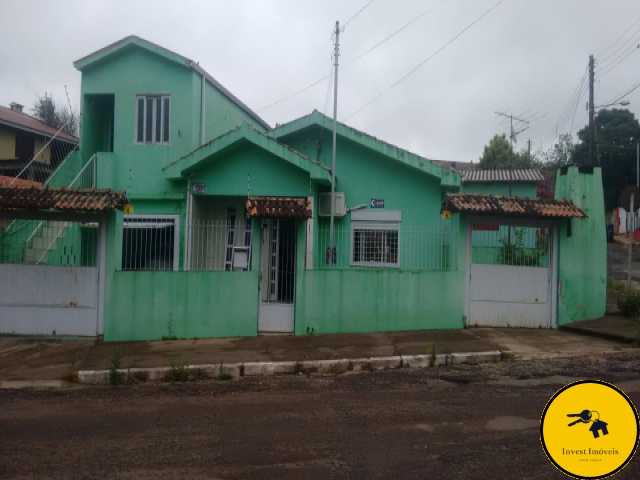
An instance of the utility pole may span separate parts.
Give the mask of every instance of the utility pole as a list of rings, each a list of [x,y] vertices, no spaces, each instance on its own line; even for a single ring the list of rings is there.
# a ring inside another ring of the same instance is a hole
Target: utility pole
[[[594,114],[595,110],[594,101],[594,59],[593,55],[590,55],[589,60],[589,161],[591,165],[595,165],[596,163],[594,159],[595,149],[595,129]]]
[[[527,158],[529,163],[531,163],[531,141],[529,138],[528,143],[528,154]]]
[[[331,184],[331,205],[330,228],[330,248],[328,257],[331,268],[333,268],[337,256],[335,251],[334,240],[335,203],[335,180],[336,158],[337,123],[337,105],[338,83],[339,51],[339,33],[340,35],[339,21],[336,21],[335,29],[334,56],[334,105],[333,128],[332,155]]]
[[[633,237],[635,228],[634,223],[634,192],[631,193],[629,214],[627,215],[628,221],[629,234],[628,245],[628,264],[627,293],[631,292],[631,273],[632,257]]]

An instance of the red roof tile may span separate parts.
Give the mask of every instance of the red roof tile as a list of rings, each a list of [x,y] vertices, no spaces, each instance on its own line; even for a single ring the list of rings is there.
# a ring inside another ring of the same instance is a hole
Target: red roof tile
[[[25,113],[13,110],[6,107],[0,106],[0,122],[8,124],[16,128],[29,130],[49,136],[55,135],[58,129],[50,126]],[[58,138],[74,143],[78,143],[78,139],[72,136],[62,132],[58,133]]]
[[[40,187],[19,187],[13,186],[0,186],[0,209],[46,210],[51,209],[70,211],[95,212],[105,212],[123,208],[129,202],[124,191],[113,191],[109,189],[87,189]]]
[[[563,218],[587,218],[583,211],[570,200],[562,199],[557,200],[553,199],[539,198],[515,197],[468,193],[447,194],[441,209],[453,212],[469,213],[481,215],[521,217]]]
[[[0,185],[10,185],[13,180],[13,186],[20,186],[24,187],[33,186],[42,186],[42,183],[37,181],[20,179],[16,179],[13,177],[0,175]]]
[[[249,217],[272,218],[312,218],[312,208],[308,199],[304,198],[274,197],[249,197],[246,204]]]

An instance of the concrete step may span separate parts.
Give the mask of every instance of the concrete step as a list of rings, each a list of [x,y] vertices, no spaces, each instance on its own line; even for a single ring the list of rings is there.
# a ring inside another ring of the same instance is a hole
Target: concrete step
[[[48,264],[48,255],[46,249],[34,248],[28,248],[26,251],[26,263],[31,264],[36,264],[39,260],[39,264]]]
[[[53,250],[57,249],[57,244],[58,240],[54,236],[48,237],[50,236],[44,236],[40,237],[33,237],[31,248],[36,249],[42,249],[42,250],[46,249]]]

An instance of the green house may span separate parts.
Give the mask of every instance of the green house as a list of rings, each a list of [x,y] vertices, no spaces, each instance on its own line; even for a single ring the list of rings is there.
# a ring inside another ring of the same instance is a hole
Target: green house
[[[567,169],[563,200],[539,203],[533,182],[465,181],[459,172],[338,122],[333,229],[331,223],[332,120],[317,111],[273,129],[194,61],[133,35],[74,62],[82,74],[80,148],[64,163],[72,182],[58,186],[125,191],[129,205],[87,220],[78,213],[52,226],[44,221],[15,250],[39,248],[46,253],[77,252],[86,260],[53,262],[58,268],[97,269],[96,334],[103,334],[105,341],[246,336],[265,334],[313,334],[461,328],[476,325],[550,327],[603,313],[598,267],[588,266],[581,273],[597,295],[589,308],[579,307],[580,288],[570,289],[572,301],[558,305],[560,283],[574,274],[558,256],[565,243],[579,240],[575,232],[593,236],[594,248],[601,248],[596,215],[585,218],[584,209],[572,186],[577,181],[584,189],[599,182],[599,169],[588,173]],[[476,285],[478,268],[481,275],[498,275],[494,289]],[[517,229],[529,229],[533,234],[514,247]],[[493,234],[486,245],[476,245],[477,232]],[[504,202],[507,186],[514,197],[515,211]]]

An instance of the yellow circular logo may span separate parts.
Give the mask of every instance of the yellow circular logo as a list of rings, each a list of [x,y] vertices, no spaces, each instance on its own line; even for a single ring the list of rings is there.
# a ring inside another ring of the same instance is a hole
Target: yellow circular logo
[[[597,479],[611,476],[625,467],[634,455],[638,446],[639,434],[637,411],[628,396],[614,385],[598,380],[582,380],[565,386],[553,395],[544,409],[541,419],[541,443],[548,458],[557,468],[567,475],[581,479]]]

